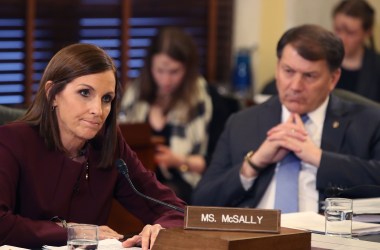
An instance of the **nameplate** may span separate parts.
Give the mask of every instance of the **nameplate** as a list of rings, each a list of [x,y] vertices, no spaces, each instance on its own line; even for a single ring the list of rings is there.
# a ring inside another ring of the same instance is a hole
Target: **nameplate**
[[[264,209],[242,208],[214,207],[196,206],[187,206],[185,212],[185,218],[184,229],[191,229],[215,230],[228,231],[236,231],[259,232],[279,233],[281,228],[280,221],[280,210]]]

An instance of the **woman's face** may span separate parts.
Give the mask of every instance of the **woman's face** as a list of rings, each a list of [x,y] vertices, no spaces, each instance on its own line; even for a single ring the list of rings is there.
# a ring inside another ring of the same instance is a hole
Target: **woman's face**
[[[90,139],[94,138],[102,127],[111,110],[111,103],[115,96],[116,82],[114,74],[112,70],[111,70],[100,73],[87,75],[79,77],[68,83],[62,91],[56,95],[53,104],[54,105],[59,127],[61,139],[64,146],[69,144],[82,143]]]
[[[170,96],[179,86],[182,82],[186,71],[184,65],[180,62],[173,59],[165,54],[161,53],[153,56],[152,59],[152,65],[151,72],[156,83],[158,87],[158,94],[161,96]]]
[[[353,17],[341,13],[337,13],[334,18],[334,30],[337,35],[342,39],[344,46],[345,52],[345,56],[350,56],[354,54],[358,51],[361,50],[366,40],[370,36],[370,31],[363,30],[362,21],[361,19]]]

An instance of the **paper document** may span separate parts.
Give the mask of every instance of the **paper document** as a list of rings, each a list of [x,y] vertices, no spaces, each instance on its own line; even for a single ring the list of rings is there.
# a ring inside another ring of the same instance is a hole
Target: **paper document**
[[[311,245],[314,248],[318,248],[334,250],[379,250],[380,248],[380,243],[360,240],[354,239],[350,239],[339,237],[335,237],[317,234],[312,234],[312,238]]]
[[[15,246],[6,245],[2,245],[4,246],[0,246],[0,250],[28,250],[27,248],[13,247]]]
[[[120,249],[127,250],[141,250],[141,248],[140,247],[124,248],[123,249],[122,244],[119,240],[115,239],[107,239],[103,240],[100,240],[98,245],[98,249],[101,250],[122,250]],[[67,249],[67,245],[58,247],[50,246],[45,245],[44,247],[43,245],[43,249],[50,250],[60,250]]]
[[[325,234],[325,216],[312,212],[300,212],[298,213],[290,213],[281,215],[281,226],[284,227],[299,229],[321,234]],[[352,224],[352,234],[355,236],[374,234],[380,233],[380,224],[368,223],[353,221]]]
[[[356,214],[380,214],[380,198],[369,198],[365,199],[353,199],[353,212]]]
[[[353,206],[354,220],[364,222],[380,222],[380,198],[369,198],[365,199],[354,199],[353,202]]]

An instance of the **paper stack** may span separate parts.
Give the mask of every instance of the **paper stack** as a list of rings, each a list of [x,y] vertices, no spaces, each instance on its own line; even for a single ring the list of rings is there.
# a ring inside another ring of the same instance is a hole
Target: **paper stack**
[[[297,213],[281,214],[281,226],[284,227],[306,230],[314,233],[325,234],[325,216],[312,212],[301,212]],[[375,234],[380,233],[380,224],[368,223],[353,221],[352,224],[352,232],[353,236],[359,236],[364,235]]]
[[[354,199],[353,202],[353,208],[354,218],[352,218],[356,221],[367,222],[380,222],[380,198],[369,198],[365,199]]]

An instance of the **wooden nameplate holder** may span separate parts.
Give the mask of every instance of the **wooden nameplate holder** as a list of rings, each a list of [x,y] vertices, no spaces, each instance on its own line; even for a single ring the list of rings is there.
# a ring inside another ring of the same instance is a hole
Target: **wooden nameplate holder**
[[[293,229],[285,228],[281,228],[280,233],[267,233],[245,232],[220,231],[200,230],[187,230],[180,228],[175,229],[169,229],[161,230],[156,240],[152,250],[194,250],[198,249],[217,250],[244,250],[248,249],[271,250],[277,249],[286,250],[311,250],[311,233],[309,232]]]
[[[311,233],[300,230],[285,228],[281,228],[280,221],[280,210],[240,208],[212,207],[206,207],[188,206],[185,211],[185,219],[184,228],[170,229],[161,230],[152,249],[155,250],[185,250],[189,249],[228,250],[256,249],[265,250],[279,249],[284,250],[311,250]]]
[[[213,230],[226,231],[260,232],[279,233],[280,231],[280,217],[281,213],[280,210],[266,209],[241,208],[221,207],[190,206],[187,206],[185,210],[184,229],[191,229]]]

